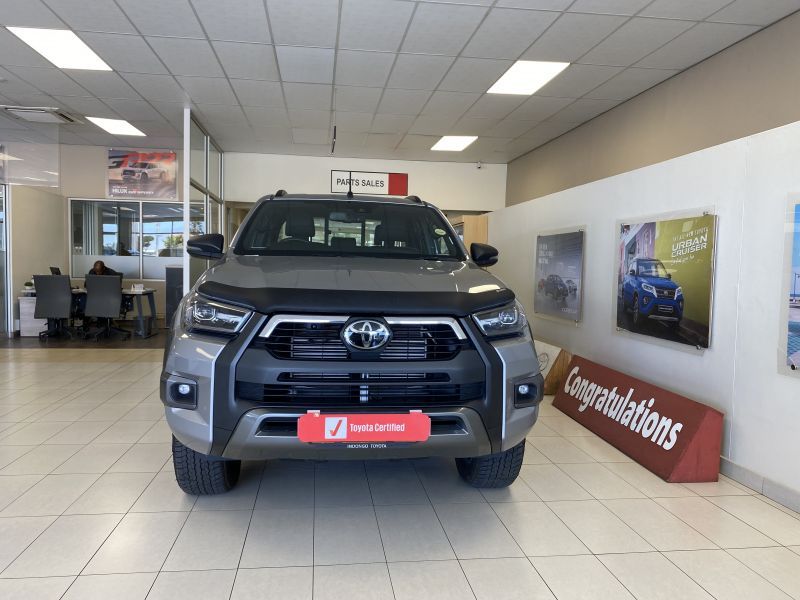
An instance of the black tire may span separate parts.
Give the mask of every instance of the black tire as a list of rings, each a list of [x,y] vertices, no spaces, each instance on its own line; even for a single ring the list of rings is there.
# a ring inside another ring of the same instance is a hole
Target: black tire
[[[241,461],[216,459],[197,452],[185,446],[173,436],[172,441],[173,462],[176,480],[181,489],[188,494],[195,495],[210,495],[228,492],[235,486],[239,478],[241,466]]]
[[[461,478],[475,488],[502,488],[511,485],[518,476],[523,462],[525,446],[525,440],[516,446],[503,452],[470,458],[456,458],[456,465]]]

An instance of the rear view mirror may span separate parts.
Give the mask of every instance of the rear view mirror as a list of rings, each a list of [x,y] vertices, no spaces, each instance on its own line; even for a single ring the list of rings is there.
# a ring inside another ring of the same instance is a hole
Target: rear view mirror
[[[485,267],[492,266],[498,262],[498,250],[492,246],[486,244],[472,243],[470,247],[470,252],[472,259],[478,266]]]
[[[218,259],[223,257],[224,253],[224,236],[216,233],[197,236],[192,238],[187,243],[187,251],[189,255],[196,258],[209,259]]]

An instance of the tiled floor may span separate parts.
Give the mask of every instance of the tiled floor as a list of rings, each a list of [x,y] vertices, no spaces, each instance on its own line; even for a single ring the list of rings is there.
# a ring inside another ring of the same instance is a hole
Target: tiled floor
[[[184,495],[175,484],[170,459],[169,435],[157,395],[161,351],[133,349],[16,349],[0,349],[0,599],[185,599],[481,599],[743,599],[800,598],[800,516],[723,477],[718,484],[668,485],[545,403],[539,423],[530,436],[521,478],[510,489],[478,491],[461,483],[450,460],[246,463],[240,485],[226,496],[194,498]]]

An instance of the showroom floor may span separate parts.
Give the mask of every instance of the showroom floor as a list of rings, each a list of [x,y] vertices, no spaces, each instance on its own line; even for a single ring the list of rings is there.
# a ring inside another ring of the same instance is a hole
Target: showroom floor
[[[278,462],[246,464],[240,487],[225,496],[196,498],[184,495],[173,481],[169,437],[157,391],[161,354],[159,350],[0,349],[0,599],[253,599],[258,598],[437,599],[742,598],[800,598],[800,516],[731,481],[691,485],[666,484],[547,404],[529,442],[521,479],[508,490],[477,491],[461,483],[450,461],[435,460],[371,462]]]

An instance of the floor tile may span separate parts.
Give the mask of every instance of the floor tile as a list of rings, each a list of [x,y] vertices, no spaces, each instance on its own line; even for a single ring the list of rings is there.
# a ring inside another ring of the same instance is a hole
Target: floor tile
[[[530,441],[526,441],[525,451],[523,459],[523,464],[548,464],[552,462],[533,445]]]
[[[496,513],[527,556],[542,556],[588,554],[589,550],[568,528],[544,502],[524,502],[522,503],[505,503],[492,505]]]
[[[372,506],[372,500],[363,461],[325,461],[315,465],[315,486],[314,493],[316,506]]]
[[[223,494],[198,496],[192,510],[252,510],[254,506],[261,481],[263,463],[257,462],[243,465],[239,480],[234,489]],[[173,475],[173,485],[177,486]],[[173,466],[170,464],[170,472]]]
[[[471,588],[477,600],[495,600],[499,598],[506,600],[556,600],[547,586],[528,560],[521,558],[506,558],[504,559],[477,559],[460,561],[461,566],[467,578]]]
[[[248,511],[202,511],[191,513],[166,560],[163,569],[169,571],[223,569],[234,569],[238,566],[252,512]]]
[[[475,600],[475,597],[461,568],[457,561],[424,561],[422,562],[410,562],[388,563],[389,571],[396,600]]]
[[[48,577],[44,578],[16,579],[0,579],[0,597],[4,600],[59,600],[75,578],[73,577]]]
[[[719,481],[715,482],[701,483],[688,483],[682,484],[687,488],[692,491],[701,496],[717,496],[740,495],[747,495],[755,493],[755,492],[720,475]]]
[[[154,425],[149,421],[118,421],[103,431],[94,441],[97,443],[135,443]]]
[[[266,461],[261,484],[255,504],[255,509],[280,508],[309,508],[314,506],[314,466],[313,462],[297,461]]]
[[[579,448],[599,462],[616,463],[620,462],[625,463],[632,462],[632,459],[610,444],[599,437],[593,436],[571,436],[566,438],[570,442]]]
[[[48,528],[2,573],[2,577],[42,577],[78,575],[120,520],[121,515],[71,515],[60,517]]]
[[[91,442],[114,423],[110,421],[89,421],[79,420],[67,426],[63,430],[47,440],[46,444],[87,444]]]
[[[266,597],[284,600],[311,600],[313,583],[313,569],[309,567],[287,567],[283,568],[251,569],[242,569],[238,571],[230,600],[261,600]]]
[[[84,575],[77,578],[64,596],[62,600],[126,600],[145,600],[156,577],[157,573],[130,573],[126,574],[102,575]]]
[[[59,445],[55,446],[41,445],[31,450],[9,464],[0,471],[1,475],[30,474],[48,474],[52,472],[59,466],[80,450],[82,449],[83,445]]]
[[[764,600],[788,600],[788,596],[758,574],[747,568],[724,550],[702,550],[689,552],[682,551],[665,553],[664,555],[718,600],[739,600],[745,598]]]
[[[455,555],[436,514],[430,504],[420,505],[375,506],[381,538],[387,562],[414,560],[431,560],[454,559]]]
[[[0,556],[0,572],[10,564],[44,531],[57,519],[53,515],[43,517],[24,517],[0,518]]]
[[[6,507],[0,514],[1,517],[17,516],[60,515],[95,482],[99,476],[94,474],[72,474],[68,475],[48,475]]]
[[[625,480],[644,494],[649,497],[680,497],[695,496],[695,493],[678,483],[670,483],[666,482],[659,477],[638,464],[632,463],[608,463],[604,464],[605,467]]]
[[[146,600],[229,600],[236,572],[235,570],[203,570],[199,571],[167,572],[159,573]],[[263,597],[264,590],[262,589],[259,597]]]
[[[610,600],[630,600],[634,598],[624,587],[605,567],[595,556],[585,556],[545,557],[538,557],[530,559],[536,569],[550,589],[559,600],[591,600],[595,599]]]
[[[786,513],[773,507],[754,496],[720,496],[711,498],[708,500],[737,517],[761,532],[783,545],[795,545],[800,544],[800,521]]]
[[[154,423],[151,427],[138,441],[138,443],[171,443],[172,433],[168,425],[165,420],[161,420]]]
[[[563,414],[559,413],[554,415],[540,415],[539,420],[561,436],[593,436],[594,434],[586,428],[570,417]]]
[[[136,443],[113,465],[109,468],[109,472],[158,472],[164,464],[171,456],[171,444],[140,444]]]
[[[314,600],[395,600],[386,563],[369,564],[322,566],[314,567],[314,585],[313,594]]]
[[[85,446],[71,457],[54,470],[54,473],[93,473],[100,474],[104,473],[130,448],[130,444],[90,444]]]
[[[174,473],[170,471],[159,473],[154,476],[150,473],[146,473],[152,480],[136,501],[130,511],[137,512],[180,511],[190,511],[198,498],[189,495],[182,491],[176,482]]]
[[[588,463],[597,462],[591,456],[583,451],[563,437],[547,437],[543,438],[534,438],[529,442],[550,460],[554,463],[560,464],[565,463]]]
[[[543,423],[540,418],[529,433],[527,437],[528,440],[532,440],[536,438],[545,437],[561,437],[558,433]]]
[[[128,573],[139,572],[156,572],[160,570],[187,518],[188,513],[167,512],[163,513],[128,513],[120,522],[93,557],[84,570],[84,574]]]
[[[314,534],[314,510],[309,508],[286,509],[281,507],[267,510],[257,510],[253,513],[240,563],[241,568],[304,566],[313,564]]]
[[[780,589],[794,598],[800,598],[800,556],[788,549],[775,547],[777,548],[760,548],[734,549],[727,551],[733,556]]]
[[[483,558],[518,557],[525,556],[519,546],[495,513],[490,504],[448,504],[436,505],[435,510],[458,559]]]
[[[633,498],[644,498],[645,496],[631,485],[599,463],[590,463],[588,464],[564,464],[559,466],[562,470],[593,496],[598,499]]]
[[[592,499],[591,495],[556,465],[523,465],[520,474],[522,478],[541,499],[546,501],[565,500],[575,500]]]
[[[479,490],[469,485],[461,479],[452,460],[440,459],[426,459],[415,463],[416,470],[429,498],[432,503],[484,503],[485,501]]]
[[[43,475],[0,475],[0,511],[7,506],[32,487],[42,479]]]
[[[80,497],[67,508],[64,514],[86,514],[127,513],[149,484],[153,478],[152,474],[146,473],[106,473],[98,478]]]
[[[411,462],[407,461],[367,461],[365,466],[373,505],[425,504],[429,502],[427,494]]]
[[[597,557],[608,569],[638,600],[713,600],[713,598],[694,581],[660,553],[630,553],[626,554],[608,554]]]
[[[18,445],[12,446],[0,445],[0,469],[4,468],[19,458],[37,447],[34,445]]]
[[[314,534],[314,564],[320,565],[331,564],[348,564],[386,561],[382,546],[374,509],[370,507],[323,507],[315,509]]]
[[[486,488],[480,489],[481,494],[487,502],[529,502],[541,500],[522,478],[518,477],[510,486],[499,488]]]
[[[652,546],[611,512],[600,501],[569,501],[551,502],[547,504],[589,549],[596,554],[626,552],[645,552],[653,550]]]

